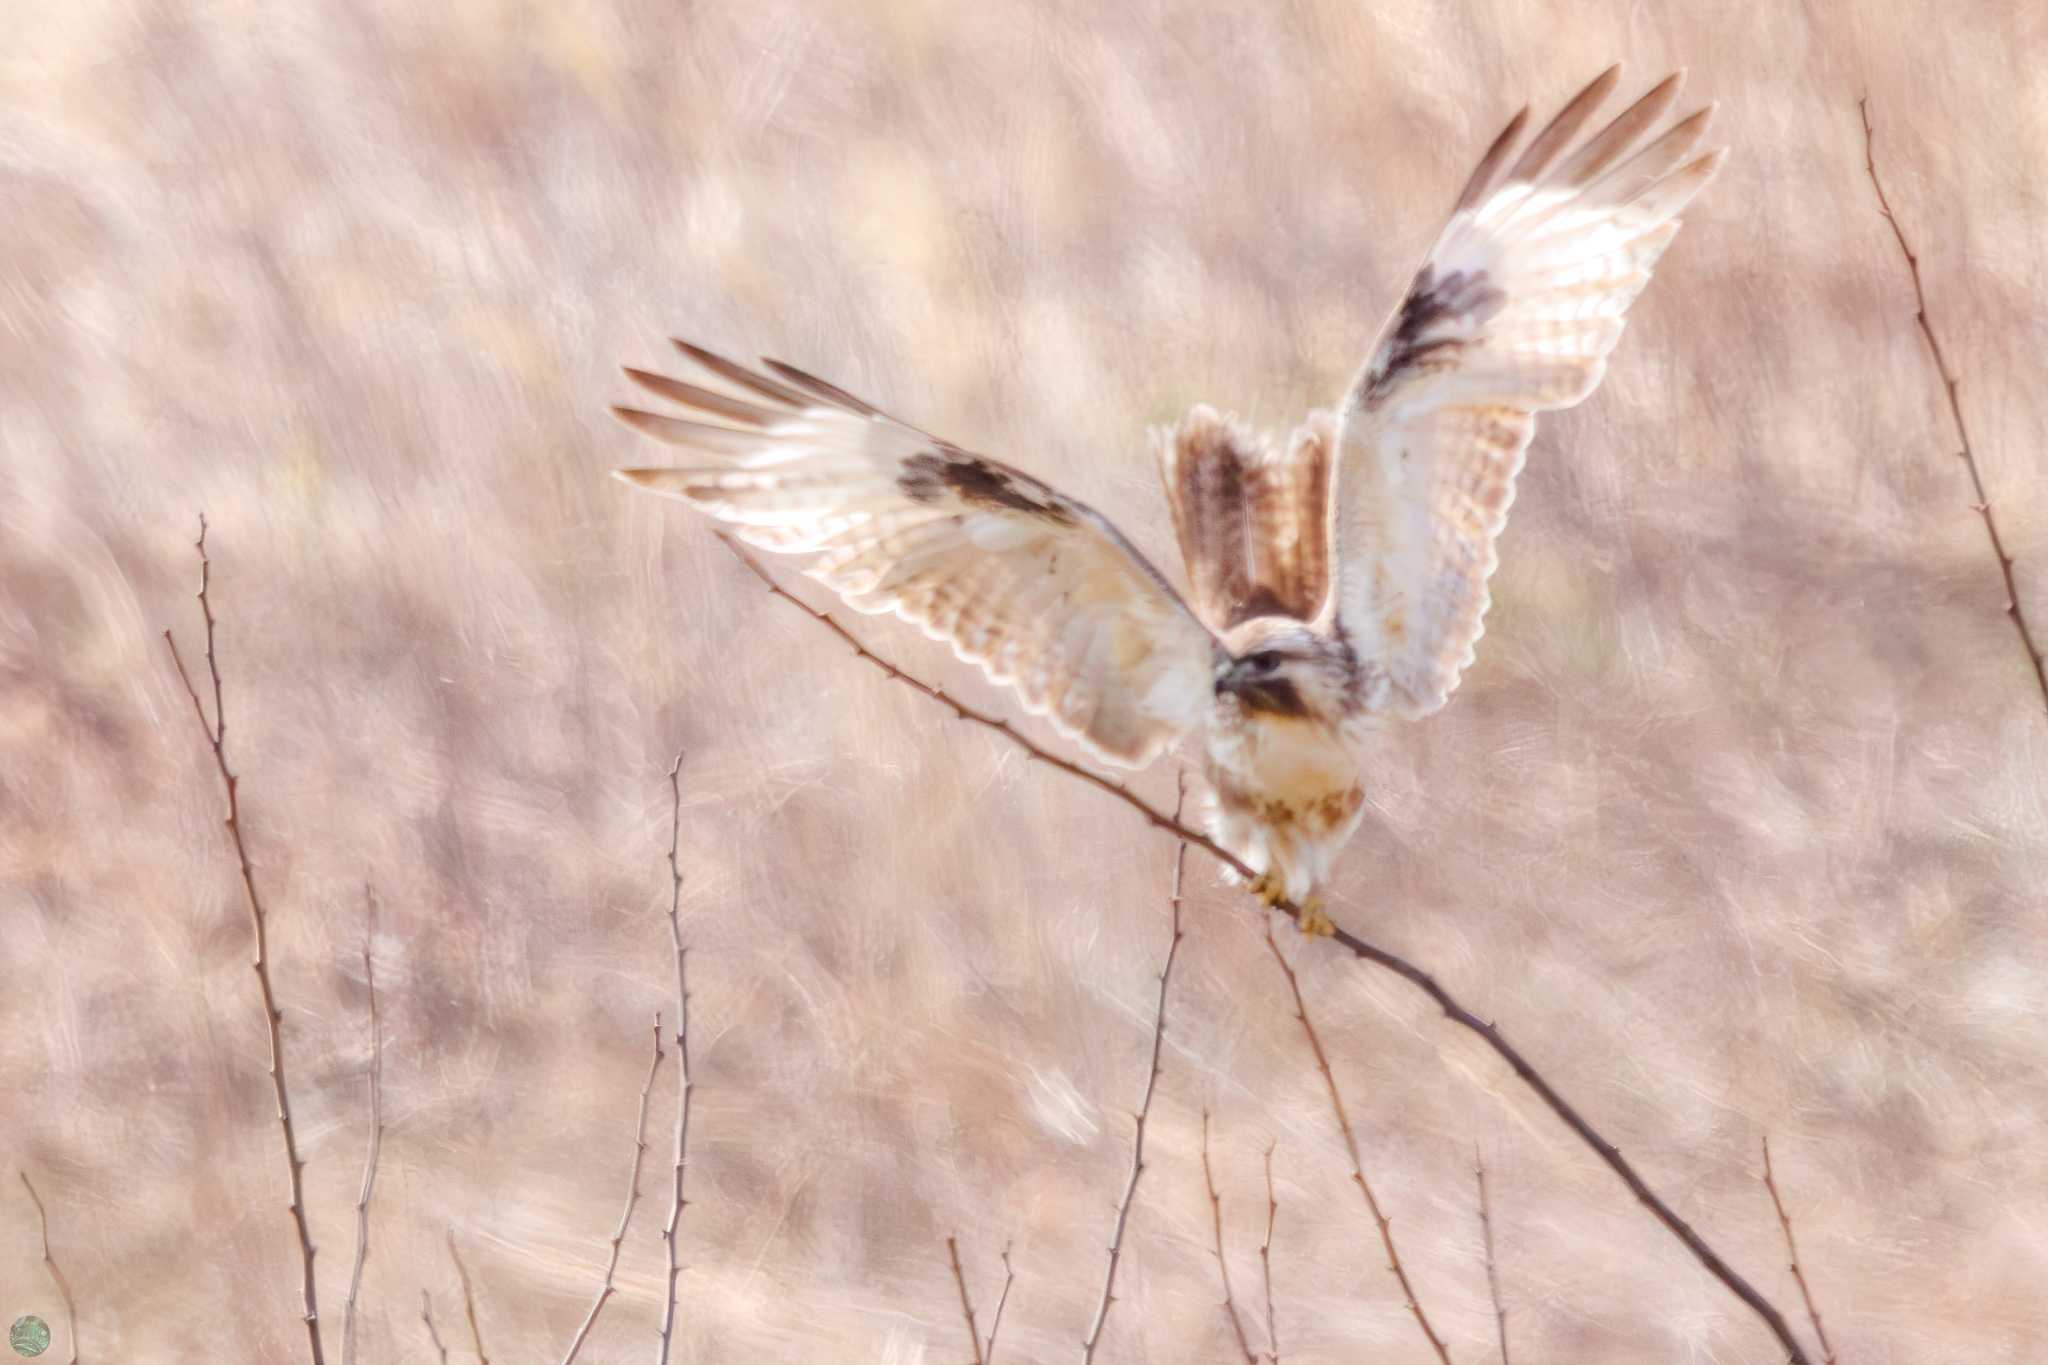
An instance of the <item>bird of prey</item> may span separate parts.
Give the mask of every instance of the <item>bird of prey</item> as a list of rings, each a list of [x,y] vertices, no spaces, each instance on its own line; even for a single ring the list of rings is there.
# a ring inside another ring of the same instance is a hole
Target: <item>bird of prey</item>
[[[1269,904],[1293,901],[1305,932],[1331,932],[1319,893],[1362,814],[1364,740],[1382,717],[1420,718],[1443,706],[1475,654],[1501,533],[1538,412],[1575,406],[1597,387],[1631,304],[1680,226],[1677,216],[1718,170],[1725,148],[1696,155],[1712,106],[1666,125],[1683,73],[1672,75],[1583,141],[1579,137],[1618,81],[1618,66],[1597,77],[1524,147],[1525,107],[1488,149],[1337,409],[1315,412],[1283,439],[1255,433],[1204,405],[1153,438],[1190,589],[1184,597],[1103,515],[1014,466],[955,446],[793,366],[767,359],[757,371],[680,340],[696,383],[628,368],[630,379],[684,415],[614,408],[625,424],[685,453],[682,467],[619,469],[622,480],[693,504],[763,550],[814,556],[806,571],[863,613],[891,612],[921,626],[1103,761],[1137,768],[1188,735],[1198,739],[1210,788],[1210,834],[1257,874],[1251,888]]]

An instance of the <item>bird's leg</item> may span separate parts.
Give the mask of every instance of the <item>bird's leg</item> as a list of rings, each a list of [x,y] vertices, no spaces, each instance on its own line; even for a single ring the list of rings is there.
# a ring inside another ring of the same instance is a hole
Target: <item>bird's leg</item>
[[[1334,935],[1337,927],[1322,908],[1322,901],[1320,895],[1310,895],[1299,906],[1298,929],[1304,935],[1310,937],[1325,937]]]
[[[1310,895],[1298,905],[1299,914],[1297,924],[1300,932],[1309,937],[1326,937],[1334,934],[1336,926],[1323,910],[1320,895]],[[1285,879],[1274,869],[1259,874],[1246,888],[1269,910],[1276,908],[1286,897]]]

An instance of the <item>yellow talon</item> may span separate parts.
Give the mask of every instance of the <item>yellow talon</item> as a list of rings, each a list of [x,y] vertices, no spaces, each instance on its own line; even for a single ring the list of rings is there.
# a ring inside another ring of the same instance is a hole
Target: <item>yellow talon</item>
[[[1261,873],[1249,883],[1248,890],[1268,909],[1273,908],[1284,896],[1284,882],[1271,870]]]
[[[1324,911],[1320,896],[1310,896],[1299,908],[1298,929],[1304,935],[1310,937],[1325,937],[1334,935],[1337,927]]]

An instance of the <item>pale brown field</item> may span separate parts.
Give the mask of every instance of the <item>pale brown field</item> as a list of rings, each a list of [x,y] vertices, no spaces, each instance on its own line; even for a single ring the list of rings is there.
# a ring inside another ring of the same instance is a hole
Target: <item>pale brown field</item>
[[[1487,140],[1525,98],[1549,109],[1618,57],[1631,92],[1682,64],[1734,155],[1665,260],[1597,397],[1542,426],[1521,488],[1480,660],[1442,715],[1386,734],[1376,792],[1331,907],[1345,926],[1420,961],[1513,1038],[1806,1333],[1759,1168],[1767,1132],[1815,1291],[1844,1365],[2048,1359],[2048,718],[2013,634],[1895,251],[1865,178],[1856,96],[1870,92],[1887,182],[1915,244],[2030,610],[2048,621],[2047,9],[2037,6],[1427,5],[137,4],[10,5],[0,38],[0,1163],[37,1178],[92,1361],[303,1360],[291,1232],[247,932],[213,773],[159,634],[197,644],[195,514],[210,517],[231,752],[272,934],[333,1359],[366,1132],[362,885],[378,888],[387,1121],[361,1322],[364,1361],[427,1359],[420,1288],[461,1360],[469,1351],[444,1233],[461,1239],[494,1361],[557,1360],[596,1288],[623,1190],[651,1012],[669,1005],[666,766],[680,748],[695,1091],[677,1360],[960,1364],[970,1357],[943,1241],[957,1232],[984,1327],[1014,1242],[1002,1362],[1073,1360],[1094,1309],[1152,1028],[1172,844],[1128,812],[893,686],[755,586],[691,515],[603,477],[650,452],[604,414],[671,333],[788,358],[1095,502],[1165,563],[1172,542],[1141,433],[1204,399],[1274,425],[1336,395]],[[1485,1156],[1516,1362],[1775,1362],[1771,1340],[1485,1050],[1400,982],[1289,938],[1417,1289],[1463,1365],[1496,1358],[1470,1165]],[[1277,1143],[1276,1315],[1285,1362],[1433,1361],[1386,1272],[1256,914],[1196,855],[1150,1141],[1102,1362],[1229,1360],[1198,1154],[1206,1108],[1238,1297],[1257,1301],[1263,1150]],[[643,1203],[586,1362],[652,1358],[673,1069],[655,1089]],[[0,1190],[0,1316],[60,1315],[13,1170]],[[866,640],[966,696],[1008,705],[941,649],[893,622],[855,621]],[[1136,780],[1170,806],[1172,763]]]

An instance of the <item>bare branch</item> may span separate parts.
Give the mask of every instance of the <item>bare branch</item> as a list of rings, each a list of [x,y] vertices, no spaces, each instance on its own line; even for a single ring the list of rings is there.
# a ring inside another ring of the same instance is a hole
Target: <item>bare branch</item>
[[[69,1351],[69,1365],[77,1365],[77,1334],[75,1304],[70,1286],[50,1249],[47,1214],[44,1204],[25,1171],[18,1171],[18,1176],[36,1208],[38,1215],[42,1258],[66,1308]]]
[[[480,1365],[489,1365],[489,1359],[482,1342],[470,1277],[462,1260],[452,1230],[447,1235],[447,1246],[457,1271],[463,1294],[465,1313],[472,1336],[473,1345]]]
[[[369,1222],[368,1213],[380,1153],[383,1128],[381,1105],[381,1030],[375,986],[373,950],[376,919],[376,901],[373,889],[365,883],[365,935],[362,954],[368,997],[368,1010],[371,1041],[371,1055],[367,1078],[371,1128],[361,1188],[356,1206],[357,1236],[350,1286],[343,1307],[342,1365],[353,1365],[355,1343],[355,1321],[364,1265],[367,1257]]]
[[[1391,1220],[1385,1215],[1363,1171],[1358,1143],[1322,1043],[1309,1017],[1295,971],[1282,954],[1272,934],[1269,919],[1265,941],[1286,979],[1300,1022],[1326,1086],[1331,1105],[1353,1165],[1352,1180],[1357,1184],[1376,1225],[1388,1259],[1388,1268],[1396,1278],[1408,1308],[1442,1365],[1451,1365],[1448,1350],[1430,1322],[1417,1297],[1397,1251],[1391,1233]]]
[[[985,1357],[985,1365],[993,1365],[997,1338],[1003,1314],[1014,1279],[1014,1273],[1011,1263],[1011,1246],[1007,1243],[1000,1257],[1005,1270],[1005,1278],[988,1336]]]
[[[1787,1249],[1790,1271],[1797,1283],[1826,1365],[1835,1365],[1836,1354],[1825,1332],[1820,1314],[1799,1260],[1792,1224],[1774,1179],[1768,1137],[1764,1136],[1761,1141],[1764,1168],[1763,1179],[1780,1223]]]
[[[1110,1306],[1114,1301],[1114,1286],[1120,1262],[1124,1233],[1137,1184],[1144,1168],[1143,1158],[1147,1120],[1161,1067],[1165,1007],[1172,969],[1183,934],[1181,924],[1182,884],[1187,843],[1184,839],[1177,845],[1170,890],[1171,932],[1168,951],[1161,971],[1150,1062],[1140,1107],[1134,1116],[1135,1132],[1131,1167],[1117,1213],[1108,1252],[1108,1264],[1099,1304],[1091,1328],[1083,1342],[1083,1363],[1093,1361]],[[1174,820],[1177,824],[1185,798],[1185,774],[1179,778]]]
[[[667,1365],[670,1355],[677,1300],[677,1282],[681,1267],[678,1252],[678,1224],[686,1203],[684,1196],[687,1138],[692,1090],[687,1043],[688,1023],[685,966],[686,952],[681,935],[679,907],[682,884],[679,861],[680,821],[680,796],[679,773],[683,755],[679,751],[669,773],[672,796],[672,839],[668,857],[672,879],[671,904],[668,915],[675,966],[676,1018],[674,1041],[679,1073],[677,1119],[674,1132],[672,1200],[662,1235],[666,1247],[668,1284],[657,1359],[660,1365]]]
[[[969,1340],[974,1353],[974,1365],[987,1365],[974,1312],[970,1299],[957,1249],[956,1237],[948,1235],[946,1242],[951,1268],[956,1284]]]
[[[1966,467],[1975,499],[1971,507],[1981,518],[2007,594],[2006,614],[2010,617],[2035,676],[2044,706],[2048,710],[2048,666],[2026,619],[2016,585],[2013,556],[2005,549],[1958,400],[1959,378],[1952,369],[1930,323],[1918,257],[1910,247],[1874,165],[1874,132],[1867,96],[1858,100],[1866,145],[1866,168],[1882,213],[1893,232],[1910,272],[1916,303],[1915,321],[1924,337],[1945,390],[1946,399],[1961,448],[1958,453]]]
[[[1268,1196],[1268,1218],[1264,1239],[1260,1248],[1264,1286],[1265,1313],[1269,1347],[1268,1360],[1274,1365],[1279,1365],[1280,1356],[1275,1317],[1272,1287],[1271,1251],[1277,1208],[1272,1171],[1272,1162],[1275,1144],[1269,1143],[1264,1160],[1265,1179]]]
[[[430,1336],[431,1341],[438,1355],[440,1365],[447,1365],[449,1351],[440,1338],[432,1318],[429,1296],[423,1288],[420,1293],[421,1305],[421,1319]]]
[[[562,1365],[572,1365],[602,1309],[615,1291],[614,1277],[623,1241],[639,1197],[638,1182],[646,1148],[645,1129],[651,1089],[664,1056],[661,1044],[661,1015],[657,1011],[653,1020],[653,1049],[645,1080],[640,1092],[635,1134],[634,1152],[629,1175],[629,1190],[621,1216],[610,1243],[609,1255],[601,1288],[564,1354]]]
[[[1396,974],[1427,995],[1450,1021],[1478,1036],[1609,1169],[1702,1266],[1763,1321],[1788,1354],[1789,1365],[1812,1365],[1780,1311],[1704,1241],[1697,1231],[1652,1190],[1630,1162],[1559,1093],[1498,1028],[1467,1009],[1426,970],[1339,927],[1330,938],[1358,958]],[[1156,809],[1122,784],[1052,753],[1004,720],[961,703],[870,651],[827,612],[819,611],[784,589],[737,543],[721,534],[720,539],[768,589],[850,645],[856,654],[889,677],[952,710],[958,718],[992,731],[1037,760],[1119,800],[1153,825],[1200,849],[1249,881],[1255,875],[1246,863],[1207,836]],[[1272,907],[1299,922],[1300,907],[1282,899]]]
[[[225,823],[231,838],[253,930],[255,957],[252,965],[259,983],[270,1050],[269,1072],[287,1160],[291,1211],[299,1241],[303,1313],[312,1363],[324,1365],[314,1270],[315,1250],[304,1205],[303,1169],[288,1098],[284,1052],[280,1030],[281,1017],[269,971],[266,914],[255,884],[239,818],[238,779],[230,769],[224,751],[225,720],[221,678],[215,648],[216,621],[210,606],[210,560],[205,549],[207,523],[202,513],[195,545],[201,565],[201,582],[197,595],[205,625],[206,655],[214,700],[214,719],[210,724],[181,659],[171,630],[162,632],[179,678],[190,699],[202,731],[210,747],[226,798]]]
[[[1493,1231],[1484,1165],[1475,1142],[1475,1176],[1478,1188],[1479,1216],[1483,1239],[1485,1271],[1495,1318],[1502,1365],[1510,1365],[1506,1318],[1497,1275]]]
[[[1209,1155],[1209,1114],[1205,1108],[1202,1115],[1202,1135],[1201,1152],[1203,1176],[1212,1214],[1213,1252],[1218,1264],[1223,1293],[1222,1305],[1247,1365],[1257,1365],[1258,1357],[1249,1344],[1232,1292],[1224,1243],[1220,1207],[1220,1196],[1214,1184]]]

